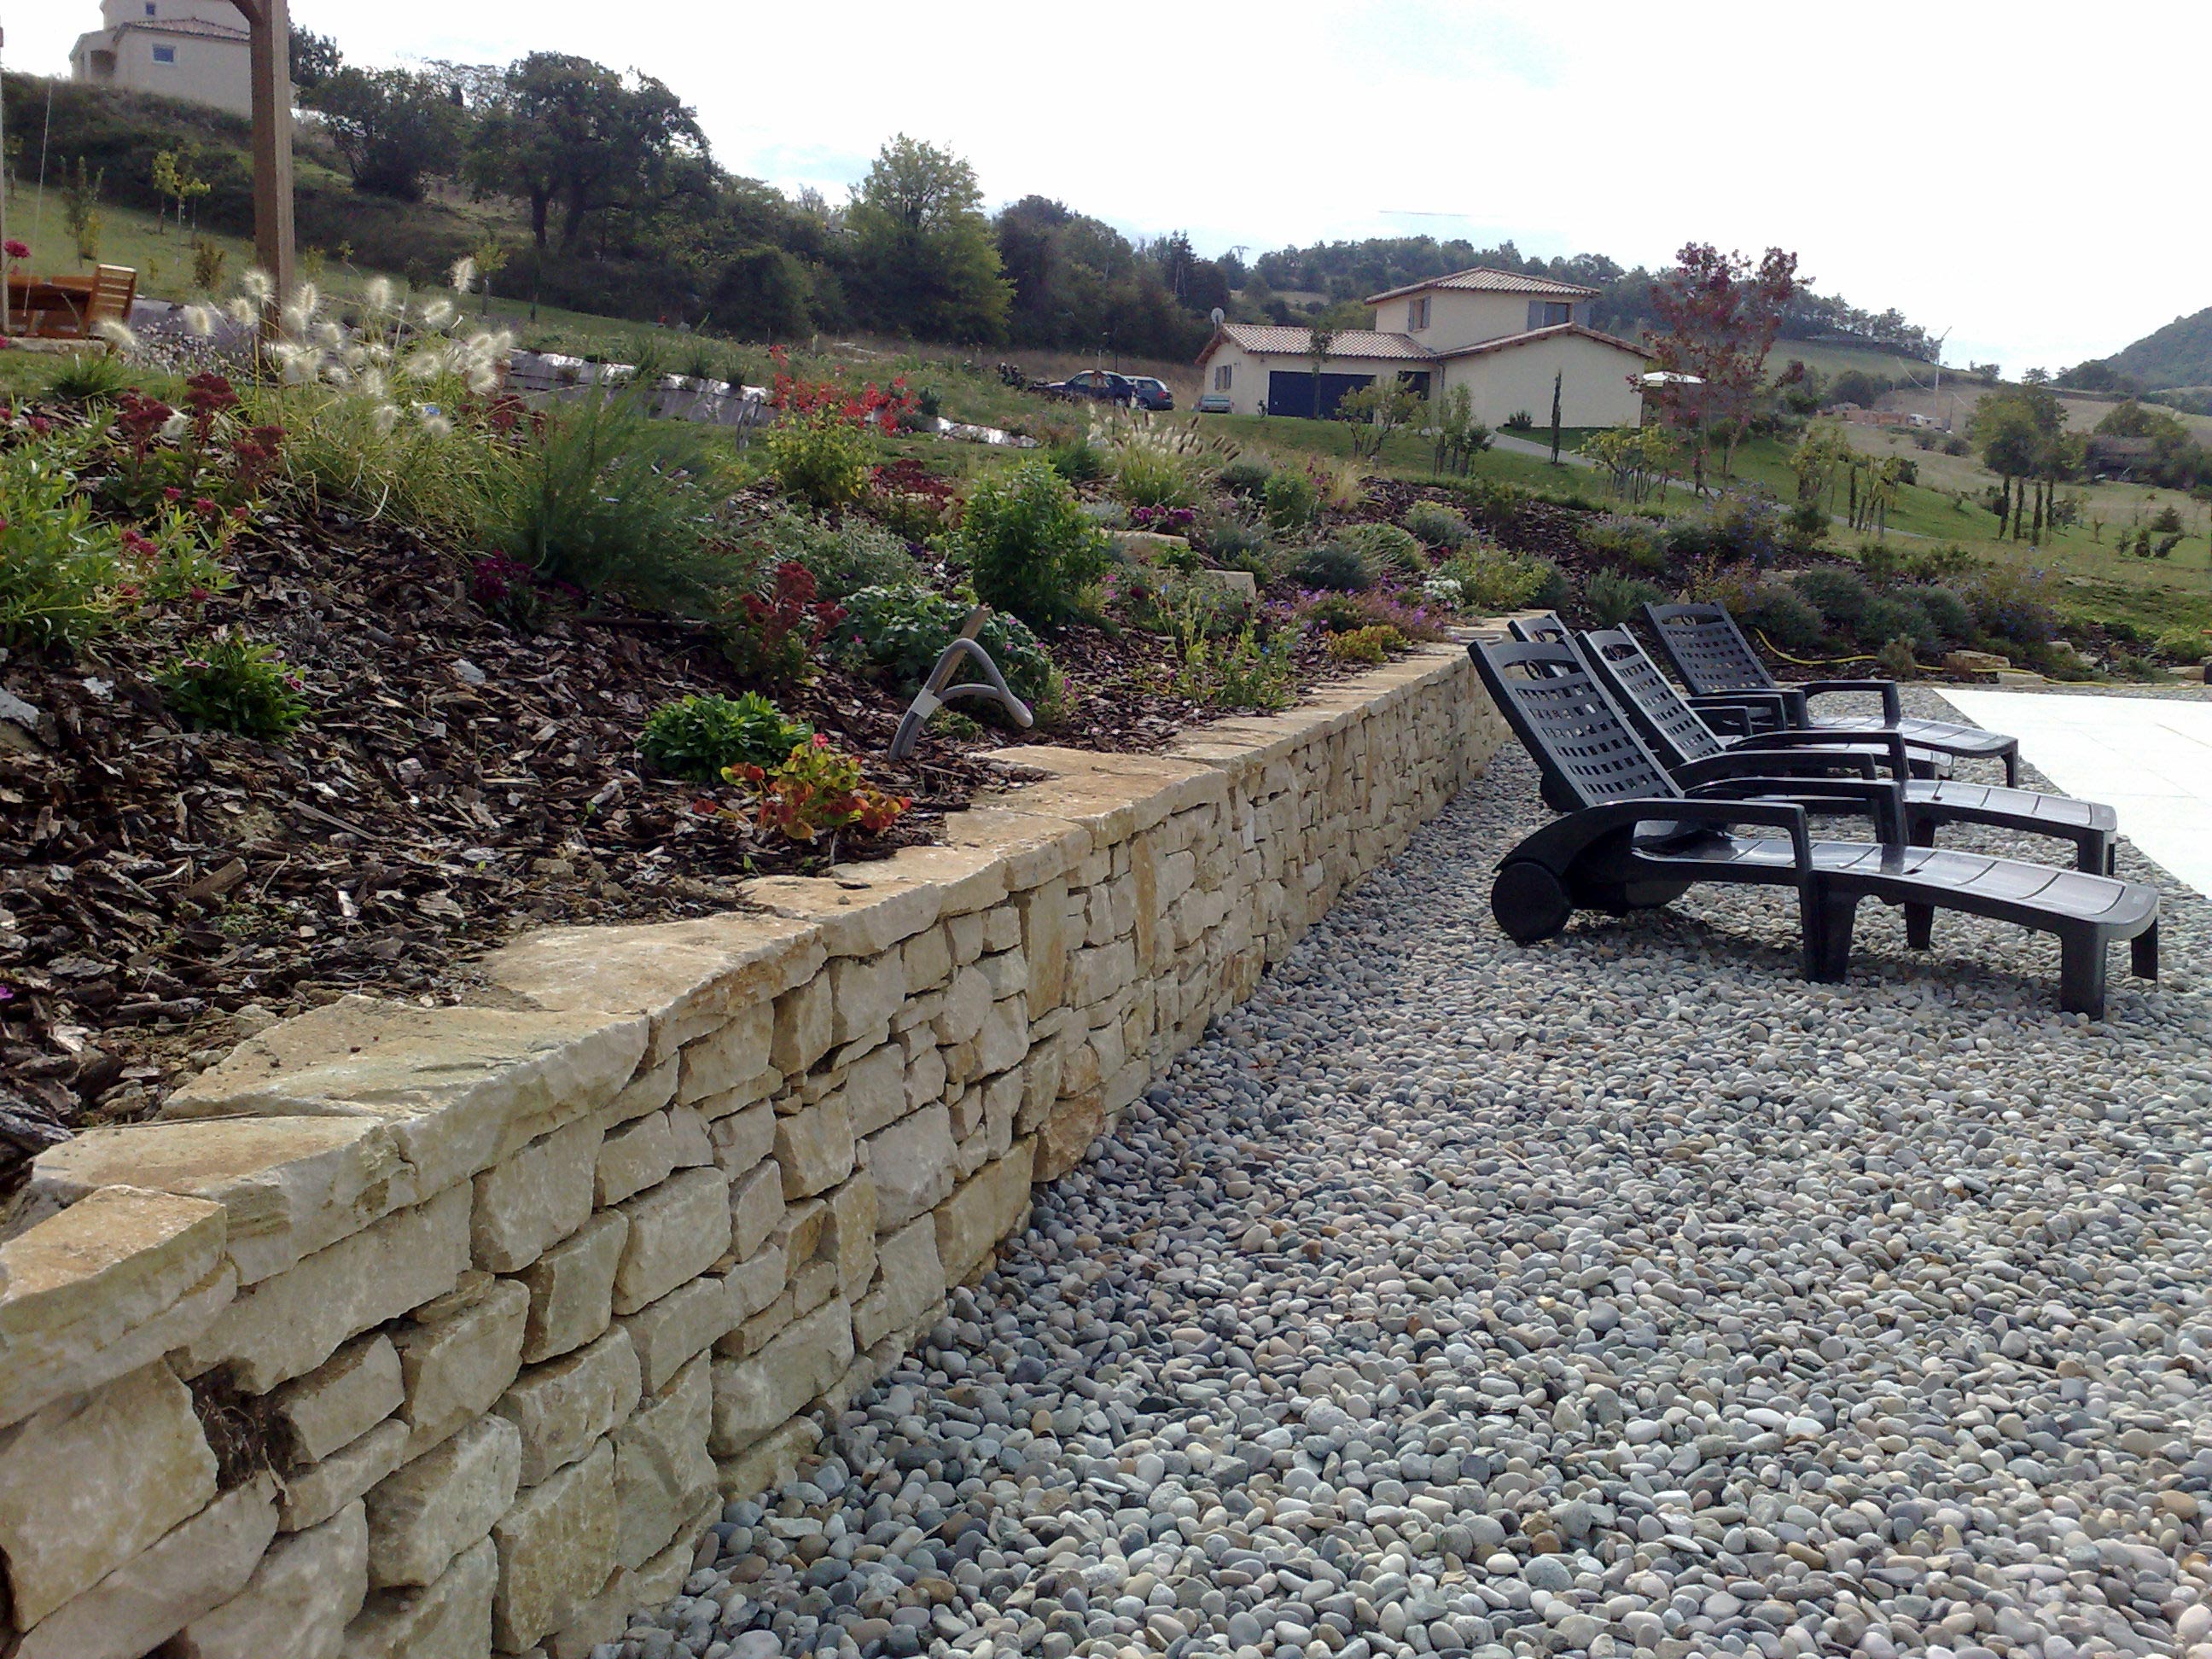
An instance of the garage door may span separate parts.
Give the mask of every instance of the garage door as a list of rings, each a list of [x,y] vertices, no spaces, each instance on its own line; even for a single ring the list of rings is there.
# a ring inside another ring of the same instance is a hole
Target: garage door
[[[1320,378],[1320,402],[1316,412],[1313,373],[1294,371],[1270,371],[1267,412],[1273,416],[1332,417],[1343,397],[1371,383],[1373,376],[1324,373]]]

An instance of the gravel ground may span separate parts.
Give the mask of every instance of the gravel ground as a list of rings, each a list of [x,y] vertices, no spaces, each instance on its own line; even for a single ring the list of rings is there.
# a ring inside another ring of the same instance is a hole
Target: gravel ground
[[[1940,918],[1933,957],[1909,956],[1898,913],[1865,906],[1849,984],[1799,981],[1790,900],[1772,891],[1695,894],[1668,913],[1580,920],[1564,938],[1522,951],[1490,923],[1486,885],[1498,852],[1541,818],[1530,767],[1515,753],[1350,900],[1036,1206],[1034,1224],[909,1362],[835,1425],[827,1462],[769,1503],[729,1505],[686,1589],[597,1659],[771,1659],[776,1653],[1361,1659],[1410,1654],[2172,1654],[2212,1659],[2212,1571],[2202,1540],[2212,1494],[2211,1325],[2205,1310],[2212,1058],[2202,971],[2212,910],[2124,849],[2123,872],[2167,887],[2165,984],[2116,977],[2108,1024],[2056,1012],[2054,946],[1996,925]]]

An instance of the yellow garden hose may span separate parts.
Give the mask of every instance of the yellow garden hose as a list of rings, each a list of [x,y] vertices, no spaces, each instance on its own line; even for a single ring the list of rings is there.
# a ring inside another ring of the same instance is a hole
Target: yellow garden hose
[[[1764,646],[1778,659],[1794,665],[1810,667],[1839,666],[1862,661],[1877,662],[1881,659],[1877,654],[1864,653],[1829,659],[1805,659],[1796,658],[1776,647],[1764,631],[1754,627],[1752,630]]]

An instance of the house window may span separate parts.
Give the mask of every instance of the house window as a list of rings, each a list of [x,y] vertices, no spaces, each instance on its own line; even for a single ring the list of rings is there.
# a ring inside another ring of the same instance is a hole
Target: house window
[[[1232,364],[1221,364],[1215,367],[1212,387],[1216,392],[1227,392],[1231,388]]]
[[[1430,322],[1430,297],[1425,295],[1409,301],[1407,309],[1407,331],[1417,331],[1427,328]]]
[[[1572,322],[1572,302],[1550,302],[1532,301],[1529,304],[1528,324],[1530,329],[1555,326]]]
[[[152,18],[157,16],[157,7],[155,0],[145,0],[144,11],[145,17]]]
[[[155,45],[152,48],[152,62],[161,64],[174,64],[176,61],[176,48],[172,45]]]

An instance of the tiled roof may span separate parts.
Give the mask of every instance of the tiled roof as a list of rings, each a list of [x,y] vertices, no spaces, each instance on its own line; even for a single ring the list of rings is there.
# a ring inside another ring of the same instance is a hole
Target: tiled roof
[[[1434,289],[1453,289],[1516,294],[1562,299],[1595,297],[1599,290],[1543,277],[1528,276],[1487,267],[1475,267],[1433,279],[1395,288],[1369,297],[1364,303],[1372,305]]]
[[[1310,352],[1311,331],[1306,327],[1234,323],[1224,323],[1200,360],[1203,362],[1223,337],[1254,354],[1305,356]],[[1329,356],[1431,360],[1435,355],[1405,334],[1347,329],[1335,333],[1329,346]]]
[[[251,32],[242,27],[235,29],[201,20],[186,18],[173,20],[128,20],[111,31],[115,36],[133,30],[160,35],[182,35],[212,39],[250,44]]]
[[[1433,354],[1439,358],[1455,359],[1506,349],[1558,336],[1573,335],[1583,337],[1650,361],[1655,360],[1655,355],[1643,347],[1617,337],[1575,324],[1564,324],[1492,338],[1457,349]]]

